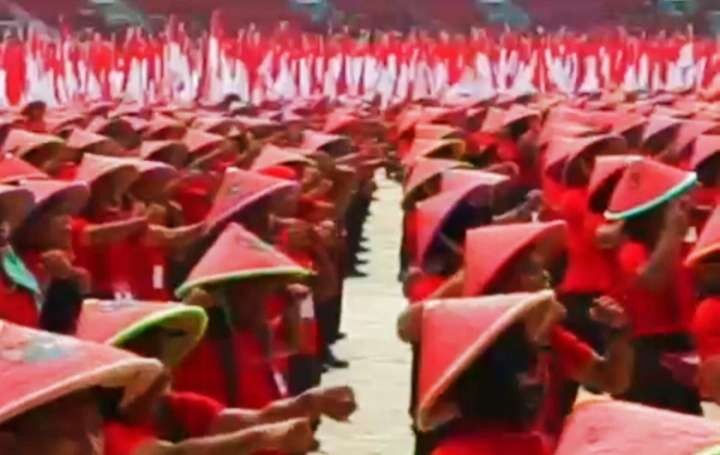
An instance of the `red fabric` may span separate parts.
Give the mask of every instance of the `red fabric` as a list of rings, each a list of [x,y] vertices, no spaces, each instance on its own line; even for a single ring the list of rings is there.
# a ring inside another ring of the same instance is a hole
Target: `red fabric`
[[[209,397],[189,392],[181,392],[173,391],[166,394],[164,398],[174,417],[182,427],[188,437],[202,437],[208,435],[213,424],[219,415],[225,408],[221,403]]]
[[[203,221],[210,210],[212,206],[212,196],[209,182],[198,179],[196,180],[189,180],[183,181],[178,187],[174,199],[181,206],[186,223],[191,224]]]
[[[567,377],[575,378],[588,367],[595,357],[595,353],[590,346],[578,339],[575,335],[560,327],[556,326],[552,331],[550,340],[553,352],[558,361],[556,365],[560,367],[560,373]]]
[[[104,424],[104,455],[133,455],[146,444],[156,440],[156,436],[153,432],[152,428],[144,426],[133,426],[114,421],[109,421]]]
[[[691,326],[691,331],[699,354],[702,360],[706,360],[715,356],[720,355],[720,298],[716,297],[710,297],[702,301],[697,308]]]
[[[206,337],[186,358],[174,371],[174,390],[191,391],[205,395],[229,406],[253,409],[260,409],[282,396],[274,381],[272,367],[264,355],[260,341],[250,332],[233,333],[232,342],[235,349],[235,362],[238,375],[234,384],[228,384],[224,372],[220,355],[221,344]],[[234,387],[238,399],[236,403],[229,403],[228,387]]]
[[[167,254],[164,248],[157,246],[153,246],[147,245],[141,242],[132,245],[131,257],[142,258],[142,260],[135,261],[131,270],[130,283],[133,296],[142,300],[148,300],[167,301],[172,299],[171,293],[166,289],[165,282],[165,278],[167,271]]]
[[[416,303],[424,300],[431,296],[436,290],[446,282],[447,278],[443,276],[430,274],[424,274],[411,281],[408,292],[408,297],[411,303]]]
[[[39,311],[33,295],[27,291],[10,283],[4,272],[0,272],[1,275],[0,280],[0,320],[4,320],[21,325],[34,328],[39,328]]]
[[[451,434],[441,441],[433,451],[431,455],[508,455],[512,454],[533,455],[550,455],[552,451],[550,446],[540,433],[532,432],[516,433],[494,429],[476,429],[468,426]]]
[[[617,256],[619,271],[619,290],[615,296],[624,307],[630,318],[636,336],[648,335],[678,332],[683,330],[683,325],[681,311],[677,303],[675,282],[668,282],[666,288],[656,293],[646,289],[639,285],[637,281],[639,274],[647,263],[651,254],[644,245],[636,242],[627,242],[619,248]]]
[[[292,168],[288,166],[280,165],[276,165],[274,166],[266,167],[260,171],[260,173],[269,176],[283,179],[293,181],[297,181],[299,177],[297,172]]]
[[[608,293],[613,285],[613,269],[612,258],[596,246],[596,229],[605,222],[602,216],[594,213],[588,209],[588,195],[584,189],[567,188],[561,196],[557,214],[567,223],[568,231],[568,263],[564,278],[560,288],[564,293]]]
[[[115,244],[91,247],[82,244],[81,239],[89,222],[80,218],[74,218],[71,227],[73,235],[73,248],[78,259],[78,265],[89,271],[92,279],[92,288],[94,293],[102,295],[113,295],[120,292],[130,292],[133,272],[136,265],[135,258],[132,253],[134,244],[137,239],[127,239]],[[115,214],[109,213],[96,221],[100,223],[120,220],[124,217],[121,213]]]
[[[77,163],[69,162],[64,162],[57,171],[54,176],[55,177],[61,180],[72,181],[76,180],[78,167]]]

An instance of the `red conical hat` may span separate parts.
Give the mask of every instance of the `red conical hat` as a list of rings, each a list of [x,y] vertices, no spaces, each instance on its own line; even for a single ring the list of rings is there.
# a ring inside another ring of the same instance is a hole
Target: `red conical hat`
[[[588,186],[588,196],[591,207],[594,198],[597,197],[598,193],[610,179],[619,178],[621,174],[627,167],[631,163],[642,159],[641,155],[606,155],[602,156],[598,156],[595,161]]]
[[[83,128],[86,123],[86,118],[82,115],[78,113],[71,113],[59,113],[46,116],[45,123],[49,131],[50,131],[54,134],[63,135],[75,128]]]
[[[33,133],[28,131],[17,129],[13,129],[8,134],[3,144],[2,149],[4,153],[10,153],[22,158],[30,152],[40,147],[47,146],[61,146],[65,143],[61,138],[51,135]]]
[[[686,265],[691,266],[704,259],[705,257],[720,251],[720,207],[716,207],[702,230],[693,248],[688,254],[685,260]]]
[[[333,134],[337,134],[344,130],[354,126],[362,120],[349,112],[341,110],[337,110],[328,114],[323,128],[323,132]]]
[[[35,199],[35,206],[30,214],[37,213],[41,210],[52,209],[54,213],[72,215],[78,214],[86,205],[90,195],[90,191],[86,183],[75,181],[49,180],[29,180],[21,182],[20,186],[30,191]]]
[[[84,340],[121,347],[137,338],[142,337],[145,331],[157,327],[173,330],[181,333],[162,338],[165,342],[160,360],[167,366],[173,366],[192,350],[202,337],[207,326],[207,317],[204,310],[198,307],[166,302],[142,302],[131,300],[102,301],[93,299],[85,301],[77,323],[75,336]]]
[[[414,137],[420,139],[427,139],[434,140],[455,138],[459,138],[463,132],[457,128],[449,125],[437,124],[415,124],[415,133]]]
[[[535,293],[525,293],[497,295],[480,298],[469,298],[424,302],[422,313],[418,386],[418,404],[416,418],[416,424],[421,431],[429,431],[447,422],[455,417],[451,405],[444,400],[446,394],[461,374],[486,352],[503,332],[516,323],[521,321],[531,310],[546,305],[550,305],[555,296],[551,290]]]
[[[411,165],[418,159],[424,157],[429,157],[434,154],[447,147],[450,147],[453,151],[453,156],[458,158],[464,154],[465,150],[465,144],[462,140],[454,139],[447,139],[439,140],[415,138],[411,144],[409,151],[402,160],[404,165]]]
[[[187,279],[176,291],[177,297],[182,298],[193,288],[211,284],[216,284],[248,278],[277,275],[302,277],[310,275],[312,272],[302,267],[276,249],[271,245],[267,244],[238,224],[230,223],[193,269]]]
[[[700,136],[704,134],[715,134],[720,133],[720,126],[716,122],[699,120],[686,120],[682,122],[672,146],[676,151],[681,152],[695,141]]]
[[[31,329],[0,320],[0,368],[3,378],[3,387],[0,393],[0,425],[13,418],[63,397],[80,391],[97,387],[120,388],[126,390],[121,405],[127,406],[146,392],[162,372],[162,366],[158,361],[144,358],[107,346]]]
[[[457,189],[465,188],[474,184],[480,184],[489,186],[495,191],[502,184],[509,182],[509,177],[505,175],[497,173],[473,169],[452,169],[442,174],[440,192],[453,191]]]
[[[296,164],[305,165],[310,164],[310,161],[304,156],[293,151],[270,144],[266,144],[254,161],[251,167],[252,170],[260,170],[279,165],[288,164]]]
[[[111,138],[88,131],[74,128],[66,140],[66,145],[71,148],[78,150],[85,150],[91,148],[88,152],[104,155],[113,156],[119,156],[123,155],[123,148]]]
[[[252,133],[256,137],[267,137],[275,132],[283,129],[284,125],[280,122],[264,118],[244,116],[235,116],[234,118],[243,129]]]
[[[654,115],[648,118],[648,120],[642,136],[642,144],[646,143],[655,136],[669,130],[679,128],[682,122],[680,119],[671,117]]]
[[[396,128],[395,126],[396,134],[398,137],[403,135],[414,130],[414,126],[421,120],[422,116],[422,110],[416,107],[412,107],[412,108],[404,111],[396,117],[395,122]]]
[[[176,177],[179,174],[177,169],[169,165],[159,161],[153,161],[134,158],[126,158],[138,171],[139,175],[138,179],[155,179],[165,183],[169,180]]]
[[[127,159],[91,154],[85,154],[77,169],[76,180],[84,181],[91,185],[100,178],[111,173],[118,173],[122,178],[124,182],[123,186],[128,187],[138,178],[139,172],[134,161]]]
[[[17,183],[18,181],[30,179],[45,179],[49,176],[43,172],[24,160],[17,158],[12,155],[6,155],[0,159],[0,183],[8,184],[13,183]]]
[[[194,128],[209,132],[226,136],[230,135],[230,133],[236,134],[240,133],[240,125],[236,120],[226,117],[214,115],[212,116],[203,116],[194,119],[191,125]]]
[[[137,152],[140,158],[148,160],[156,160],[179,167],[185,162],[189,154],[189,149],[185,144],[179,141],[167,140],[162,141],[143,141]]]
[[[100,117],[97,117],[88,123],[86,130],[102,134],[113,132],[125,136],[136,135],[144,129],[147,125],[147,121],[143,119],[139,119],[132,117],[108,119]]]
[[[544,125],[539,135],[538,144],[542,146],[546,145],[552,141],[555,137],[563,137],[574,138],[590,136],[602,133],[599,128],[590,125],[572,122],[552,122],[548,121]]]
[[[138,102],[126,102],[119,105],[112,111],[108,113],[108,117],[112,118],[114,117],[131,116],[143,116],[148,112],[148,108],[147,108]]]
[[[656,105],[653,110],[653,115],[658,115],[667,117],[671,117],[681,119],[686,119],[690,118],[693,114],[693,112],[687,110],[679,109],[674,108],[660,105]]]
[[[634,129],[644,127],[648,120],[645,116],[636,113],[614,112],[609,112],[601,111],[589,113],[589,120],[598,126],[603,127],[608,126],[613,133],[618,134],[623,134]]]
[[[720,441],[720,428],[714,420],[618,401],[604,400],[580,404],[566,422],[557,450],[555,455],[587,455],[610,454],[658,455],[700,455]],[[718,452],[706,452],[710,455]]]
[[[318,151],[331,144],[336,143],[341,143],[346,144],[350,149],[349,139],[345,136],[331,134],[327,134],[310,130],[303,131],[303,140],[300,148],[306,148]]]
[[[544,165],[544,172],[550,172],[554,170],[559,170],[558,174],[567,180],[567,172],[571,163],[585,153],[591,152],[595,146],[604,145],[608,154],[615,155],[623,153],[627,147],[626,141],[622,136],[610,135],[598,135],[594,136],[572,138],[566,137],[555,137],[550,143],[546,151]]]
[[[487,192],[487,198],[491,203],[495,187],[508,180],[506,176],[484,172],[476,175],[456,177],[453,189],[449,191],[444,191],[420,202],[416,207],[417,227],[417,258],[419,263],[423,263],[433,241],[441,230],[445,222],[450,215],[466,197],[478,190],[482,189]]]
[[[697,170],[700,165],[706,160],[714,156],[720,152],[720,135],[700,135],[695,141],[689,160],[689,168],[692,170]]]
[[[32,193],[29,190],[15,186],[4,185],[0,184],[0,213],[6,221],[10,224],[11,228],[17,228],[26,218],[34,206],[34,201]]]
[[[520,104],[513,104],[506,112],[503,121],[503,127],[509,126],[516,122],[532,118],[539,118],[541,114],[537,111]]]
[[[487,111],[481,127],[479,131],[490,133],[497,133],[501,131],[504,127],[504,122],[506,111],[503,110],[496,107],[490,107]]]
[[[158,135],[162,135],[164,139],[179,139],[183,137],[187,129],[187,127],[173,118],[161,115],[155,115],[149,122],[144,131],[144,137],[148,138],[152,138]]]
[[[226,140],[223,136],[195,129],[188,129],[182,141],[191,154],[201,154],[208,149],[216,147],[224,143]]]
[[[686,172],[648,158],[631,163],[621,178],[611,198],[605,217],[610,220],[618,220],[627,219],[644,213],[666,202],[679,196],[692,188],[697,183],[697,175],[693,172]]]
[[[465,275],[464,296],[476,296],[491,292],[496,280],[507,265],[519,255],[532,248],[536,247],[542,250],[543,256],[549,261],[559,256],[566,247],[567,226],[562,220],[544,223],[522,223],[502,225],[491,225],[469,230],[466,235],[465,248]]]
[[[206,218],[207,229],[212,230],[220,224],[232,217],[246,207],[262,198],[282,190],[297,189],[297,184],[290,181],[232,167],[227,169],[220,187],[216,195],[212,206]]]
[[[408,199],[419,187],[429,180],[447,170],[460,167],[467,167],[468,165],[460,161],[440,159],[420,158],[414,162],[404,186],[404,199]]]

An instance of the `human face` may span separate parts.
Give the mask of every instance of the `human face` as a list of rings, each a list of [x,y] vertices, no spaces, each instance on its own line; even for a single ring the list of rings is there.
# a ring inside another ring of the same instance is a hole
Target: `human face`
[[[25,414],[10,422],[7,426],[7,434],[11,436],[12,453],[27,455],[102,455],[104,446],[102,427],[103,422],[95,395],[90,391],[84,391],[57,400]]]
[[[525,292],[535,292],[550,288],[550,275],[544,266],[544,262],[540,254],[534,250],[522,255],[518,259],[514,261],[499,280],[499,284],[500,292],[504,293]]]
[[[32,246],[42,250],[55,249],[70,249],[71,245],[71,217],[63,213],[54,213],[48,211],[27,222],[22,232],[22,241],[30,242]]]

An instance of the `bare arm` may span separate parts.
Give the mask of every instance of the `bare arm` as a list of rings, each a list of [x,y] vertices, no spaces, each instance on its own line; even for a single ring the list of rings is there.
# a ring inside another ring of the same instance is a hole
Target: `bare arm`
[[[177,249],[184,248],[196,241],[201,236],[203,224],[196,224],[175,228],[169,228],[164,226],[151,224],[147,229],[145,240],[149,245],[160,246],[171,249]]]

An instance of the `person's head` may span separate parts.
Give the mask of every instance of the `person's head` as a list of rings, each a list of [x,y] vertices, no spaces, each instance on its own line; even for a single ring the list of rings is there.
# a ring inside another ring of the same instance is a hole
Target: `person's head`
[[[88,208],[92,211],[97,213],[110,209],[116,209],[122,207],[123,198],[134,178],[136,172],[134,169],[122,168],[105,174],[96,179],[91,185],[91,193]]]
[[[668,205],[666,202],[642,214],[630,218],[624,221],[623,226],[623,231],[631,240],[648,245],[655,245],[665,224],[665,215]]]
[[[16,244],[20,247],[32,248],[40,251],[44,251],[53,249],[70,250],[72,245],[71,216],[67,213],[61,210],[54,210],[38,210],[32,213],[13,236]]]
[[[494,293],[536,292],[551,287],[551,277],[550,272],[546,269],[545,260],[535,247],[522,252],[512,259],[506,264],[498,275],[492,288]]]
[[[236,280],[219,286],[219,291],[223,293],[233,325],[239,328],[258,328],[264,326],[266,321],[265,310],[268,299],[275,294],[282,291],[292,280],[285,276],[268,276]]]
[[[32,122],[41,121],[44,119],[47,109],[46,103],[40,102],[32,102],[23,110],[23,114],[28,120]]]
[[[40,316],[40,327],[44,330],[51,332],[60,334],[71,335],[76,332],[77,322],[81,312],[83,304],[83,296],[78,284],[75,280],[65,279],[53,279],[45,293]]]
[[[538,351],[527,339],[524,323],[516,323],[504,331],[495,341],[490,348],[467,369],[462,373],[448,393],[460,411],[461,418],[496,425],[503,425],[515,430],[526,428],[536,417],[544,392],[544,384],[542,376],[538,372]]]
[[[98,392],[92,389],[78,392],[61,398],[25,413],[0,426],[0,448],[2,453],[29,455],[100,455],[104,454],[103,425],[103,418],[100,410]]]

